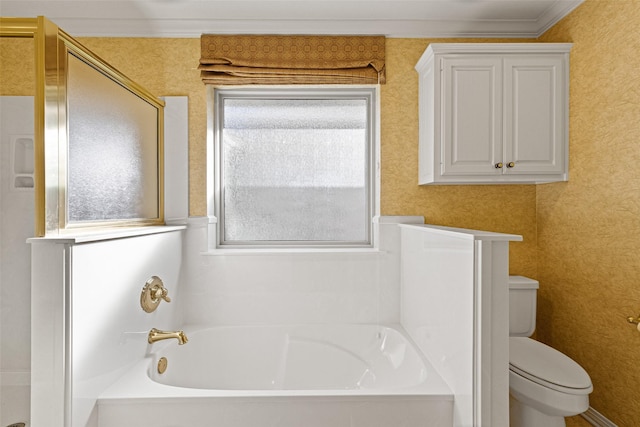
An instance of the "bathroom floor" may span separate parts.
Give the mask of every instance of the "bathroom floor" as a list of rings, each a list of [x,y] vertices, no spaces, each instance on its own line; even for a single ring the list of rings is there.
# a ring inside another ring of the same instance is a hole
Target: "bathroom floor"
[[[591,427],[591,424],[582,417],[583,416],[577,415],[579,416],[570,417],[566,418],[566,427]]]

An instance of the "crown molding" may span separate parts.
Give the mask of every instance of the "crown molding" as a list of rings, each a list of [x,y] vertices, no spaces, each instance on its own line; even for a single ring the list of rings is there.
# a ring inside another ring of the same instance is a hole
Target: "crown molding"
[[[230,34],[345,34],[382,35],[399,38],[537,38],[581,4],[584,0],[454,0],[343,0],[339,1],[305,0],[124,0],[88,0],[81,2],[70,0],[0,0],[2,16],[45,16],[74,37],[148,37],[193,38],[205,33]]]

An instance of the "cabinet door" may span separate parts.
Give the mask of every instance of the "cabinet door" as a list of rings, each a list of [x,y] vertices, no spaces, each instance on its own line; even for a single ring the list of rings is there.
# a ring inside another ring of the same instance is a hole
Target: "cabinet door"
[[[561,173],[565,171],[565,157],[564,152],[566,143],[565,132],[566,127],[565,118],[566,107],[564,71],[564,63],[561,56],[530,55],[505,58],[505,145],[504,170],[506,174],[538,174]],[[514,167],[508,167],[512,161]]]
[[[502,162],[502,62],[500,57],[468,55],[464,57],[446,57],[442,59],[442,115],[441,156],[441,175],[502,175],[502,169],[496,168],[496,164]]]

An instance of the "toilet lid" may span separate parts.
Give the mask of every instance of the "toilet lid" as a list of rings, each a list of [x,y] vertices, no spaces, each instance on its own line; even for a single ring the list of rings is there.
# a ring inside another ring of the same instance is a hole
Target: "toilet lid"
[[[526,337],[509,337],[510,356],[510,369],[540,384],[557,390],[570,389],[575,391],[590,392],[592,387],[590,378],[586,371],[576,362],[562,353],[542,343]]]

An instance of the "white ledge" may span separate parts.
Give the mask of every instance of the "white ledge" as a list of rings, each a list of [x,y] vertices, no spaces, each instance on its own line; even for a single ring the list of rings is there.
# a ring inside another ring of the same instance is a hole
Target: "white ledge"
[[[254,256],[258,255],[265,256],[292,255],[307,255],[311,254],[316,255],[356,254],[373,255],[378,255],[388,253],[375,248],[239,248],[235,249],[227,248],[221,248],[217,249],[213,249],[201,253],[201,255],[210,256]]]
[[[88,231],[75,234],[72,233],[41,237],[36,237],[27,239],[27,243],[44,243],[67,244],[78,244],[110,240],[163,233],[184,230],[187,226],[180,225],[178,226],[157,226],[135,227],[127,228],[123,227]]]
[[[523,236],[512,234],[499,233],[487,231],[458,228],[432,225],[424,224],[426,225],[408,224],[399,224],[400,227],[414,229],[426,232],[431,232],[439,234],[447,234],[449,235],[454,234],[462,238],[467,238],[473,240],[507,241],[523,241]]]

